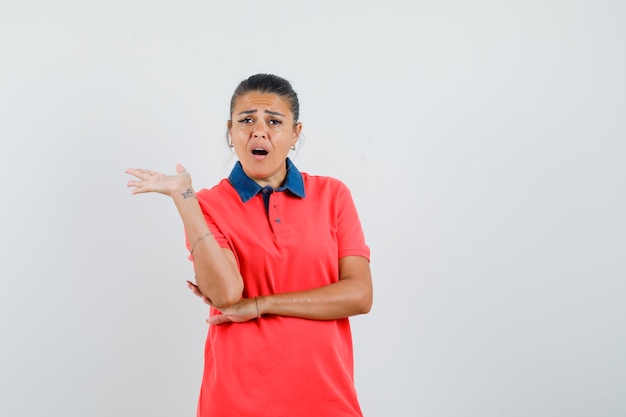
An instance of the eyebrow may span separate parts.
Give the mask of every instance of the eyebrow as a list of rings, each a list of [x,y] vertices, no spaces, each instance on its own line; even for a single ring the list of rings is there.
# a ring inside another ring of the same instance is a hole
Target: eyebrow
[[[267,114],[284,117],[286,116],[282,114],[283,113],[268,110],[263,111]],[[257,109],[254,109],[250,110],[246,110],[239,113],[238,112],[238,117],[239,115],[248,114],[252,114],[257,112]]]

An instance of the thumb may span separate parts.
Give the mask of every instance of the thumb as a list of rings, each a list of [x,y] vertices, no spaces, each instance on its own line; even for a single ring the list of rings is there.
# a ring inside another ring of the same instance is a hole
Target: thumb
[[[176,170],[177,174],[179,174],[183,172],[186,172],[186,170],[184,166],[182,164],[178,163],[176,166]]]
[[[206,321],[207,324],[212,325],[217,325],[233,321],[226,315],[224,314],[217,314],[219,315],[214,315],[209,317]]]

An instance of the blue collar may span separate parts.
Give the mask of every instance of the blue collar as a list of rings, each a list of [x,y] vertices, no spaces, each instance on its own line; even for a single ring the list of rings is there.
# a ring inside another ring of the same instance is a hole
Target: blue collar
[[[240,161],[237,161],[230,174],[228,180],[239,195],[242,201],[245,203],[261,191],[263,188],[245,174]],[[287,174],[283,185],[274,191],[278,192],[288,190],[297,197],[304,198],[305,196],[304,184],[302,175],[289,158],[286,158]]]

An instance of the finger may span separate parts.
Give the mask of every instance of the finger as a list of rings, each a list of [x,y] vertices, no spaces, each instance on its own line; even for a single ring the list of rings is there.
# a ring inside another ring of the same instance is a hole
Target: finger
[[[231,320],[228,315],[222,314],[218,314],[220,315],[215,315],[208,318],[206,321],[209,325],[218,325],[226,323],[231,322]]]
[[[137,168],[129,168],[125,170],[125,173],[138,177],[139,177],[143,174],[145,170]]]
[[[127,183],[127,187],[138,187],[142,185],[142,181],[130,180]]]
[[[203,297],[203,295],[199,289],[199,287],[195,284],[189,281],[187,281],[187,285],[188,287],[195,295]]]
[[[176,170],[177,174],[179,174],[186,171],[185,167],[181,164],[179,162],[176,166]]]
[[[149,192],[150,190],[146,188],[142,181],[128,181],[127,186],[128,187],[133,187],[132,191],[131,189],[131,194],[136,194]]]
[[[132,175],[138,178],[138,174],[136,169],[128,168],[130,169],[125,170],[125,173]]]
[[[210,306],[214,306],[213,305],[210,299],[201,293],[198,286],[190,281],[187,280],[187,285],[190,290],[192,290],[193,294],[197,296],[201,297],[204,303]]]
[[[130,168],[125,171],[125,172],[138,178],[142,180],[144,180],[156,174],[155,172],[150,170],[139,168]]]

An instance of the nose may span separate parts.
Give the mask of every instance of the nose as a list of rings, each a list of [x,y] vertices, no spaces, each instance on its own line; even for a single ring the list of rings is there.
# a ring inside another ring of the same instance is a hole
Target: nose
[[[254,129],[252,133],[254,138],[259,139],[267,139],[267,127],[264,123],[260,122],[255,124]]]

